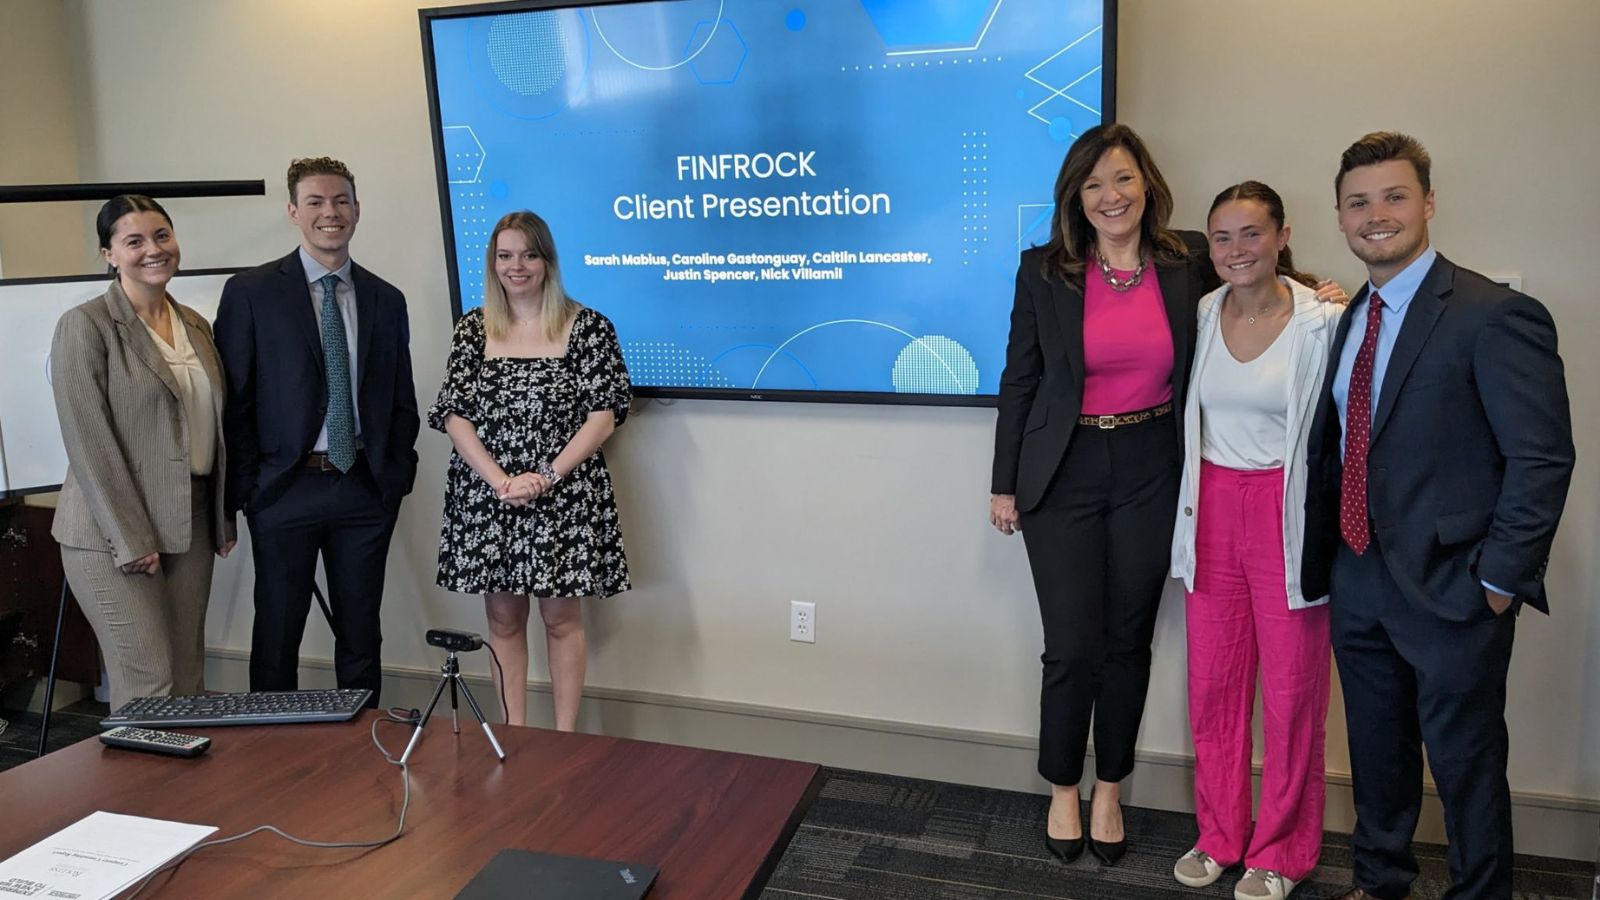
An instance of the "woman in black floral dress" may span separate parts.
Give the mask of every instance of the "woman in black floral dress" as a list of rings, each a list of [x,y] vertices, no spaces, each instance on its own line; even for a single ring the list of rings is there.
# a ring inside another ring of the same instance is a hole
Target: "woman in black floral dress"
[[[489,243],[483,308],[468,312],[457,322],[444,384],[428,418],[431,426],[447,433],[453,442],[441,536],[438,584],[453,591],[485,594],[489,641],[504,672],[495,675],[509,724],[524,724],[530,597],[537,597],[545,628],[557,729],[575,730],[587,659],[580,598],[611,596],[630,587],[612,484],[599,447],[627,415],[632,388],[612,324],[601,313],[580,306],[564,294],[553,239],[546,223],[532,212],[514,212],[499,220]]]

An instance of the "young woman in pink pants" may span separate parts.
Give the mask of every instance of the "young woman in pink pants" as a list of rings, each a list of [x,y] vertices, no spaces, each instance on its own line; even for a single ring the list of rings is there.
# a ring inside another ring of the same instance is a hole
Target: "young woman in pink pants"
[[[1324,733],[1329,693],[1330,645],[1327,597],[1303,597],[1299,582],[1306,480],[1306,439],[1344,294],[1325,282],[1321,294],[1338,302],[1319,302],[1314,279],[1293,269],[1282,200],[1274,190],[1249,180],[1219,193],[1207,217],[1210,257],[1224,285],[1199,301],[1198,340],[1185,411],[1185,460],[1172,553],[1172,574],[1186,585],[1189,711],[1196,753],[1195,797],[1200,840],[1174,867],[1176,880],[1193,888],[1209,885],[1235,863],[1248,867],[1234,890],[1237,900],[1282,900],[1316,867],[1321,844],[1324,803]],[[1265,739],[1261,805],[1251,822],[1252,715],[1258,669],[1262,683]]]

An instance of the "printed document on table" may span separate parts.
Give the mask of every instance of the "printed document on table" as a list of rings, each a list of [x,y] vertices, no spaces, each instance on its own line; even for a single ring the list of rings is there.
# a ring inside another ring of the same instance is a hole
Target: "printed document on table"
[[[204,826],[97,811],[0,863],[0,898],[37,897],[55,900],[107,900],[217,830],[217,826]]]

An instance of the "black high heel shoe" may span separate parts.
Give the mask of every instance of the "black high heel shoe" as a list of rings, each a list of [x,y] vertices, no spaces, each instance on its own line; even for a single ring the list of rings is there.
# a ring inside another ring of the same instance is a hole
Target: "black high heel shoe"
[[[1114,866],[1123,858],[1127,851],[1127,838],[1114,842],[1106,842],[1095,839],[1091,836],[1088,843],[1091,854],[1102,864],[1106,866]],[[1091,793],[1091,811],[1093,798]]]
[[[1086,830],[1076,838],[1054,838],[1048,834],[1048,814],[1045,839],[1046,846],[1050,854],[1065,864],[1070,864],[1076,861],[1082,854],[1086,845]],[[1078,804],[1080,819],[1082,807]],[[1055,801],[1052,797],[1052,807]]]
[[[1105,866],[1114,866],[1122,859],[1127,850],[1127,839],[1115,842],[1105,842],[1091,838],[1089,842],[1090,853]]]
[[[1081,856],[1085,848],[1086,841],[1084,837],[1072,839],[1058,839],[1046,835],[1046,845],[1050,853],[1065,864],[1071,864]]]

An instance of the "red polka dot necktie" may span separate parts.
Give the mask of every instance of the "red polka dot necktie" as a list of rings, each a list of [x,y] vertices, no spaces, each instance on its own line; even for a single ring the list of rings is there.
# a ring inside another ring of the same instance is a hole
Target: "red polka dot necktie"
[[[1369,299],[1365,333],[1353,366],[1349,380],[1345,420],[1345,446],[1341,485],[1340,528],[1344,541],[1358,555],[1364,554],[1370,543],[1367,496],[1368,459],[1372,419],[1372,390],[1374,362],[1380,327],[1383,302],[1377,292],[1371,292]]]

